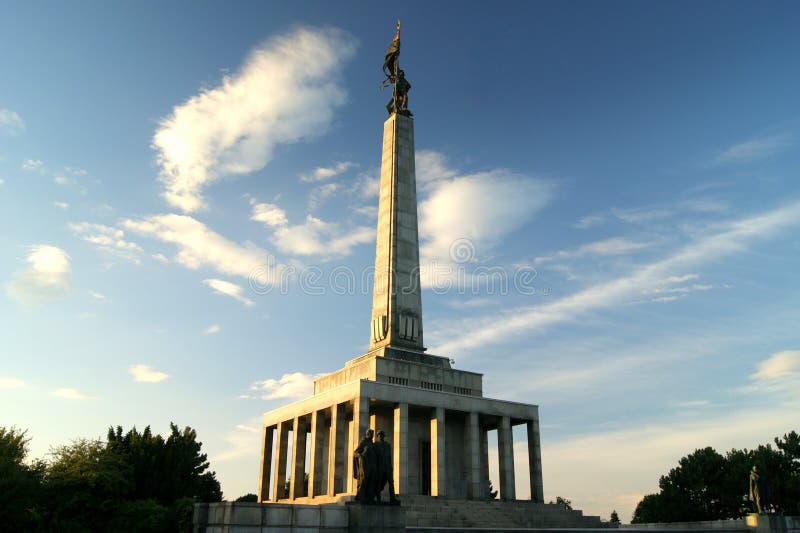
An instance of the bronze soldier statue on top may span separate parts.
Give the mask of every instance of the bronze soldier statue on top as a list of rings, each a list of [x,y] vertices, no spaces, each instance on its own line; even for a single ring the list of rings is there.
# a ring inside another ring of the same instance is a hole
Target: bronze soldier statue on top
[[[376,492],[378,473],[378,460],[373,441],[373,437],[374,433],[372,429],[367,429],[365,436],[354,451],[353,460],[353,475],[357,482],[357,488],[356,501],[363,503],[372,503],[376,496]]]
[[[378,481],[376,491],[377,500],[381,502],[381,493],[388,482],[390,500],[389,498],[389,503],[394,504],[399,504],[399,500],[397,499],[394,491],[393,470],[393,460],[391,446],[385,440],[385,432],[379,429],[378,433],[379,441],[374,444],[378,461]]]
[[[398,113],[409,117],[413,115],[408,109],[408,92],[411,87],[410,83],[406,80],[403,70],[399,69],[400,41],[400,21],[398,20],[396,33],[386,53],[383,68],[384,73],[386,77],[381,84],[381,88],[385,88],[389,85],[393,85],[393,94],[391,99],[386,106],[389,116],[393,113]]]

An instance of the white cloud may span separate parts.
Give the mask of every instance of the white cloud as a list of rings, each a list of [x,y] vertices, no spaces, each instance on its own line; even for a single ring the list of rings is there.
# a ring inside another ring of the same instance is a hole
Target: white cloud
[[[246,306],[253,306],[254,302],[245,296],[242,287],[233,283],[227,281],[216,279],[206,279],[202,282],[209,286],[215,293],[231,297],[242,303]]]
[[[155,253],[157,254],[152,254],[151,257],[155,260],[164,264],[169,263],[169,259],[164,255],[160,253]]]
[[[64,168],[64,172],[76,176],[85,176],[89,173],[87,171],[79,167],[65,166]]]
[[[277,228],[273,233],[272,240],[281,251],[295,255],[319,255],[327,257],[348,255],[355,246],[367,243],[374,243],[375,235],[375,228],[360,226],[344,230],[338,224],[324,221],[309,214],[304,224],[292,226],[288,225]]]
[[[495,170],[436,181],[430,187],[430,195],[420,203],[421,264],[426,265],[436,262],[450,263],[451,248],[456,242],[465,239],[469,241],[478,255],[484,255],[509,232],[518,228],[549,202],[551,197],[551,186],[545,182],[514,174],[504,170]]]
[[[3,185],[5,182],[6,181],[2,178],[0,178],[0,185]]]
[[[206,335],[215,334],[221,331],[221,327],[219,325],[215,324],[210,326],[203,331],[203,334]]]
[[[339,188],[338,183],[327,183],[314,188],[309,194],[308,207],[309,211],[313,211],[320,207],[327,199],[334,195]]]
[[[380,186],[380,179],[376,171],[370,171],[368,172],[363,172],[358,175],[355,181],[351,192],[362,198],[369,199],[378,197]]]
[[[9,295],[21,303],[27,305],[34,305],[46,303],[66,296],[71,288],[70,273],[70,259],[67,253],[62,249],[51,245],[38,244],[27,247],[29,251],[26,261],[29,267],[16,273],[14,277],[6,286]]]
[[[25,382],[17,378],[0,377],[0,389],[23,388],[27,386]]]
[[[294,398],[310,396],[313,392],[313,382],[319,375],[310,375],[299,372],[285,374],[279,379],[269,379],[256,382],[251,386],[251,390],[260,392],[262,399],[267,400],[285,398]]]
[[[123,230],[101,224],[85,222],[71,223],[68,226],[73,233],[84,241],[94,245],[99,249],[103,251],[128,260],[138,264],[140,263],[140,255],[143,251],[139,245],[133,242],[125,240],[125,234]]]
[[[628,239],[617,237],[585,244],[569,250],[563,250],[544,256],[536,258],[534,263],[538,264],[550,261],[580,258],[588,256],[598,256],[621,255],[651,247],[653,243],[632,241]]]
[[[652,207],[629,208],[625,209],[616,207],[611,209],[611,213],[620,220],[625,222],[637,224],[668,218],[674,214],[674,210],[661,207]]]
[[[127,219],[122,221],[121,225],[133,232],[175,244],[178,248],[178,253],[174,260],[189,269],[196,270],[202,267],[210,267],[224,274],[235,275],[247,278],[256,267],[266,267],[268,271],[259,277],[259,283],[273,283],[282,267],[274,264],[274,258],[265,250],[250,243],[238,244],[228,240],[192,217],[184,215],[169,214],[149,216],[139,220]]]
[[[169,375],[163,372],[158,371],[147,365],[141,364],[129,366],[128,371],[136,382],[155,383],[161,382],[169,377]]]
[[[60,186],[67,186],[75,184],[77,182],[73,179],[65,176],[56,176],[52,179],[54,183]]]
[[[65,202],[57,201],[55,201],[51,203],[53,206],[63,210],[67,210],[69,207],[69,203]]]
[[[328,180],[354,167],[354,163],[347,161],[339,162],[329,167],[317,167],[310,173],[299,175],[302,182],[315,182]]]
[[[88,293],[93,299],[101,301],[106,301],[107,299],[105,295],[101,293],[95,291],[89,290]]]
[[[457,173],[447,165],[446,157],[440,152],[429,150],[421,150],[415,153],[415,171],[418,183],[421,189],[427,188],[431,183],[456,177]]]
[[[79,400],[94,399],[92,397],[72,388],[59,388],[52,392],[52,395],[63,398],[73,400]]]
[[[716,232],[709,232],[664,258],[641,266],[627,275],[603,283],[599,283],[544,305],[520,307],[457,325],[459,334],[450,336],[446,329],[433,333],[435,337],[449,339],[432,350],[437,353],[457,353],[495,342],[524,332],[539,331],[549,325],[574,320],[589,312],[626,303],[631,299],[647,291],[662,286],[664,280],[675,274],[744,250],[753,241],[766,238],[781,230],[800,224],[800,201],[762,214],[728,222],[715,227]]]
[[[12,110],[4,108],[0,108],[0,131],[10,135],[16,135],[25,129],[25,125],[19,114]]]
[[[792,139],[786,135],[780,134],[757,138],[736,144],[723,151],[714,158],[713,163],[719,165],[738,163],[743,163],[765,158],[780,153],[792,145]]]
[[[288,224],[288,222],[285,211],[277,205],[268,203],[258,203],[251,199],[252,210],[251,215],[251,220],[261,222],[269,227],[284,226]]]
[[[758,363],[758,371],[750,376],[753,380],[766,381],[776,380],[789,377],[796,375],[800,375],[800,350],[788,350],[773,354],[768,358]]]
[[[35,172],[39,172],[43,171],[44,164],[41,160],[33,159],[28,159],[22,162],[21,169],[25,171]]]
[[[572,226],[578,229],[587,229],[595,226],[605,222],[606,218],[604,215],[588,215],[583,217],[577,222]]]
[[[241,424],[237,424],[233,431],[226,434],[223,438],[228,444],[228,449],[212,456],[211,459],[214,463],[240,459],[246,457],[257,457],[261,444],[261,430],[251,425]],[[250,423],[257,424],[256,419]]]
[[[161,120],[152,142],[161,169],[159,177],[166,189],[163,195],[167,202],[188,213],[205,207],[202,190],[223,175],[245,174],[261,169],[270,161],[275,146],[317,136],[327,130],[332,119],[334,109],[345,103],[346,91],[339,81],[343,63],[355,53],[355,41],[348,33],[335,29],[301,28],[283,36],[272,39],[252,51],[237,73],[223,78],[218,86],[201,92],[175,108],[169,116]]]

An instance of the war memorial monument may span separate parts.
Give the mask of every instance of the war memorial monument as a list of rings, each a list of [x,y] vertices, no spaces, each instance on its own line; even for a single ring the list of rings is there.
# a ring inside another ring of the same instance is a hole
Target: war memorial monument
[[[306,533],[313,532],[494,531],[589,530],[610,525],[558,504],[544,504],[538,406],[483,397],[482,374],[452,368],[449,358],[427,353],[423,340],[413,118],[408,106],[409,83],[400,67],[400,21],[382,66],[386,77],[381,87],[393,87],[383,134],[372,310],[368,352],[346,362],[343,368],[316,379],[312,396],[264,414],[256,503],[228,502],[195,505],[194,528],[195,533]],[[640,532],[713,531],[720,533],[795,532],[800,520],[764,512],[759,479],[755,466],[750,475],[750,497],[758,509],[744,520],[634,525]],[[526,427],[530,499],[517,501],[512,427]],[[490,495],[488,431],[497,431],[500,501]]]
[[[406,526],[524,526],[599,527],[599,519],[543,502],[538,406],[483,397],[481,374],[452,368],[450,358],[426,353],[421,297],[413,116],[408,107],[410,84],[399,67],[400,22],[385,57],[383,87],[393,87],[383,133],[374,281],[368,351],[314,382],[313,396],[266,413],[263,420],[257,504],[210,504],[195,519],[195,531],[284,531],[404,531]],[[382,432],[391,451],[381,475],[390,479],[382,494],[370,494],[369,479],[365,481],[357,447],[370,446],[377,431]],[[517,501],[512,428],[519,425],[526,427],[530,500]],[[506,505],[487,509],[490,485],[488,431],[497,430],[500,497]],[[378,499],[395,505],[374,505]]]

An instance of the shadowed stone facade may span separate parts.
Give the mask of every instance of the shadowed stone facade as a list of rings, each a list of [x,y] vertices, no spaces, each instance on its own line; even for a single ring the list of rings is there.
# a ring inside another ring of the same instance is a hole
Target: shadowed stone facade
[[[398,495],[433,496],[467,500],[486,499],[489,484],[488,431],[497,430],[500,497],[507,500],[516,500],[512,427],[522,425],[526,426],[531,501],[543,502],[538,406],[482,397],[482,374],[452,368],[449,358],[424,353],[419,258],[413,119],[395,112],[384,124],[373,298],[369,352],[347,362],[342,369],[316,379],[313,396],[264,414],[258,497],[259,502],[323,503],[351,499],[356,491],[351,453],[368,428],[383,429],[392,447],[395,491]]]

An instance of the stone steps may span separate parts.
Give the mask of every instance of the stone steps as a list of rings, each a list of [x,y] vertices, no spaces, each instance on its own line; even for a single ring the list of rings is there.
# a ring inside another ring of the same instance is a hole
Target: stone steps
[[[604,527],[599,517],[584,516],[581,511],[568,510],[557,504],[548,504],[520,501],[467,501],[451,500],[421,496],[406,496],[402,503],[406,516],[406,525],[410,528],[457,528],[500,529],[560,528],[571,529],[578,528],[593,529]]]

